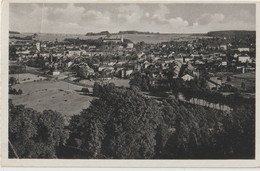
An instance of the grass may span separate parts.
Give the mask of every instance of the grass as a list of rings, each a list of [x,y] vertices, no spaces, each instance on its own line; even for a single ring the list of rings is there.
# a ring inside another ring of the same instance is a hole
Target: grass
[[[17,79],[18,79],[19,82],[22,83],[37,81],[43,80],[46,79],[46,78],[32,74],[28,73],[24,73],[20,74],[10,74],[9,77],[13,77]]]
[[[102,82],[113,83],[117,86],[119,87],[123,86],[126,87],[130,87],[129,82],[131,81],[128,79],[112,79],[110,80],[102,80],[104,81]],[[93,86],[95,82],[95,80],[90,80],[92,81],[85,79],[87,80],[80,80],[79,83],[84,84],[88,86]]]
[[[38,111],[48,110],[49,109],[54,110],[59,112],[65,116],[70,116],[74,114],[79,114],[82,109],[86,108],[90,105],[90,101],[94,98],[92,96],[84,95],[80,92],[82,86],[71,84],[61,81],[42,81],[40,82],[30,82],[13,86],[13,88],[18,89],[22,89],[23,93],[22,95],[10,95],[9,98],[12,99],[15,105],[22,104],[26,106],[34,109]]]

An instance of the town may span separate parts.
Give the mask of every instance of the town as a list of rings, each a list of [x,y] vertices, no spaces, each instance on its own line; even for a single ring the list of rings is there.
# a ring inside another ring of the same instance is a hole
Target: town
[[[124,35],[117,34],[115,35],[105,32],[103,36],[95,39],[64,38],[64,41],[40,41],[37,34],[25,37],[17,37],[18,33],[10,35],[10,78],[15,78],[17,83],[24,83],[42,80],[63,80],[65,85],[69,84],[80,85],[87,93],[91,93],[95,82],[106,82],[113,83],[117,86],[122,86],[129,87],[134,85],[144,92],[157,92],[152,94],[161,94],[159,92],[167,92],[171,91],[178,94],[180,100],[185,100],[181,95],[187,93],[187,89],[202,88],[204,92],[217,92],[225,96],[237,93],[247,98],[254,98],[255,94],[255,32],[248,32],[231,37],[221,36],[214,36],[214,32],[203,35],[183,37],[179,37],[170,41],[156,43],[134,42],[129,39],[124,38]],[[225,110],[230,110],[227,105]],[[29,78],[33,75],[38,77]],[[20,93],[25,90],[21,89]],[[22,100],[23,103],[27,101]]]

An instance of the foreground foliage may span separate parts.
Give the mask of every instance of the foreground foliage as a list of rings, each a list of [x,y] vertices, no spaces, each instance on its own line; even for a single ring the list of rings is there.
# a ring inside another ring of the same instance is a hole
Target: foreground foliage
[[[64,129],[64,120],[61,114],[50,110],[46,110],[41,113],[29,108],[25,108],[23,105],[15,106],[10,102],[9,107],[9,158],[17,158],[15,157],[23,158],[56,158],[56,149],[61,145],[65,145],[66,140],[68,137],[68,131]]]
[[[61,158],[132,159],[250,159],[255,157],[255,105],[250,103],[241,104],[231,112],[225,112],[205,107],[190,104],[186,104],[173,98],[161,101],[158,101],[144,96],[136,89],[117,88],[112,84],[103,85],[96,83],[93,92],[98,98],[93,100],[89,108],[84,110],[80,114],[72,116],[68,128],[70,135],[66,142],[67,135],[64,129],[64,122],[60,114],[51,111],[47,111],[40,113],[22,106],[10,106],[9,138],[20,157],[29,158],[52,158],[56,157]]]

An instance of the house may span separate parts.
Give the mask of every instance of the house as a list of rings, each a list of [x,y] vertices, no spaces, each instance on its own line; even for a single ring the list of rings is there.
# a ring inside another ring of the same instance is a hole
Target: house
[[[133,72],[133,70],[131,69],[123,69],[119,71],[121,79],[122,78],[126,78],[132,74]]]
[[[72,61],[66,61],[66,67],[70,67],[73,63]]]
[[[184,81],[189,81],[194,79],[194,77],[189,74],[186,74],[181,77]]]
[[[108,42],[112,42],[117,43],[125,41],[124,40],[122,35],[121,38],[117,36],[118,37],[107,37],[103,39],[104,44],[105,43]]]
[[[92,45],[94,46],[89,46],[89,49],[96,49],[96,46]]]
[[[133,43],[127,43],[127,47],[125,48],[129,49],[133,49],[134,45]]]
[[[239,47],[237,50],[240,52],[246,51],[244,52],[249,52],[249,48],[247,47]]]
[[[223,66],[227,66],[227,61],[222,61],[221,64]]]
[[[180,73],[180,71],[182,67],[182,62],[178,61],[175,61],[174,74],[173,78],[178,78],[178,77]]]
[[[200,56],[197,51],[195,52],[194,53],[190,55],[190,57],[195,58],[199,58]]]
[[[56,76],[60,75],[60,71],[56,70],[53,70],[51,73],[51,75]]]
[[[221,46],[220,44],[220,49],[223,50],[227,50],[227,45],[223,44]]]
[[[222,79],[218,77],[210,77],[210,79],[206,80],[207,85],[210,90],[215,89],[216,89],[216,90],[220,88],[222,84]]]
[[[244,63],[248,63],[246,62],[250,63],[253,61],[249,58],[251,57],[247,55],[241,55],[239,56],[238,57],[238,62]]]
[[[17,54],[29,55],[30,53],[30,51],[28,50],[24,50],[20,51],[16,51],[16,55]]]
[[[141,58],[145,56],[145,53],[141,52],[137,54],[138,58]]]
[[[68,54],[69,57],[76,56],[80,56],[81,55],[81,51],[79,50],[70,50],[69,49]]]
[[[148,66],[152,65],[151,64],[150,62],[146,61],[143,63],[143,66],[145,69],[149,67]]]

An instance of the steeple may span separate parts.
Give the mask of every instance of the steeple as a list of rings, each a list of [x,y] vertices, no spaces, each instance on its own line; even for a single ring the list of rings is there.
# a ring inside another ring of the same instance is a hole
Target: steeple
[[[123,36],[122,34],[121,36],[121,42],[123,42],[124,41]]]

